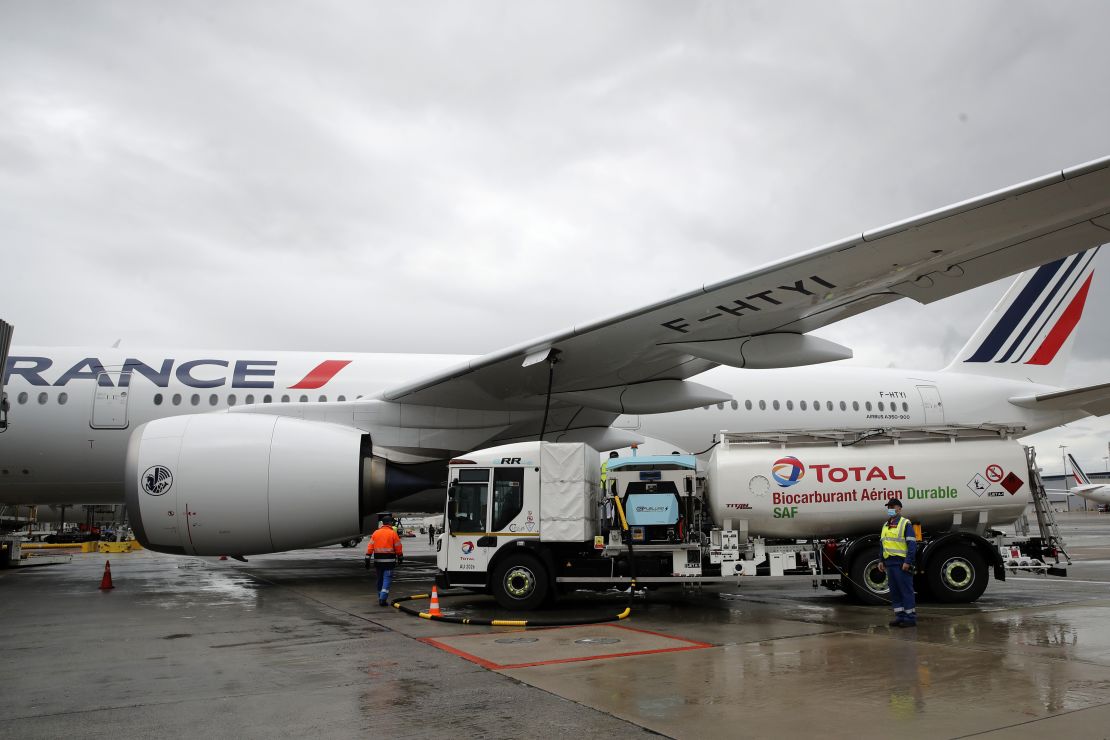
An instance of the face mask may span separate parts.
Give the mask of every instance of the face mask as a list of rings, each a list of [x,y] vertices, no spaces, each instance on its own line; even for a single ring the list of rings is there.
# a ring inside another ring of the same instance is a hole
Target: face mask
[[[896,511],[892,508],[888,508],[887,511],[888,516],[892,517],[896,515]]]

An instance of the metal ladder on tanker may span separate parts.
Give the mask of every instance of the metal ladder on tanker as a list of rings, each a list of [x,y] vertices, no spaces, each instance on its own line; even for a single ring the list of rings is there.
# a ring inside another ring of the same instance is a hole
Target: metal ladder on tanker
[[[1026,453],[1034,511],[1037,519],[1037,525],[1045,550],[1057,550],[1062,554],[1070,566],[1071,560],[1065,549],[1065,543],[1062,537],[1041,476],[1039,467],[1036,463],[1036,452],[1034,447],[1027,446]]]

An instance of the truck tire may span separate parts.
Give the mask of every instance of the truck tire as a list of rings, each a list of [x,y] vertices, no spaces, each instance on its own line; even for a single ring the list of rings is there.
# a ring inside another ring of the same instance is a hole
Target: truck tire
[[[362,538],[349,538],[351,539],[344,540],[339,543],[342,547],[347,548],[351,548],[357,546],[361,539]]]
[[[973,602],[981,596],[986,587],[988,579],[987,567],[983,558],[975,549],[968,545],[956,544],[945,548],[931,557],[926,568],[926,578],[932,598],[943,603],[966,603]]]
[[[548,594],[548,575],[546,569],[538,559],[530,555],[521,553],[509,555],[496,566],[491,583],[491,588],[493,595],[500,606],[512,610],[531,610],[541,606]]]
[[[870,605],[885,605],[890,603],[889,588],[886,574],[879,571],[878,566],[881,561],[881,550],[877,544],[863,548],[851,561],[848,568],[848,578],[842,580],[845,591],[862,603]]]

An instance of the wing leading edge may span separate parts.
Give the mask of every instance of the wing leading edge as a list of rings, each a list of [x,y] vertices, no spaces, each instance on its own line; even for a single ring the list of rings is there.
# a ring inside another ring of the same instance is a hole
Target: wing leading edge
[[[720,364],[755,366],[748,358],[758,357],[761,368],[811,363],[850,355],[850,351],[827,342],[823,345],[798,339],[800,335],[905,297],[926,304],[1110,241],[1110,161],[1107,157],[870,231],[641,308],[511,346],[382,394],[380,399],[399,403],[481,409],[542,410],[550,381],[554,406],[580,405],[586,398],[625,398],[627,388],[662,380],[684,380]],[[756,347],[787,348],[778,354],[754,351]],[[594,404],[593,408],[619,408],[610,401]],[[557,358],[553,373],[545,360],[550,355]],[[658,398],[648,387],[639,396]]]

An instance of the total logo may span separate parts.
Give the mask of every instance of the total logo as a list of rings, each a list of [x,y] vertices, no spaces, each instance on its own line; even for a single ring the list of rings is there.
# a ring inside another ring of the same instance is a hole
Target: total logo
[[[788,456],[779,459],[773,463],[772,470],[772,476],[777,484],[783,487],[789,487],[794,485],[800,481],[805,475],[805,465],[797,458],[792,456]]]
[[[897,473],[893,466],[851,466],[839,467],[819,463],[809,465],[808,470],[812,471],[817,483],[843,483],[848,481],[861,482],[906,480],[905,476]],[[794,456],[786,456],[772,463],[772,477],[779,486],[785,488],[795,485],[805,477],[807,466]]]
[[[471,541],[465,541],[461,546],[461,553],[465,555],[469,555],[475,548],[475,544]]]

